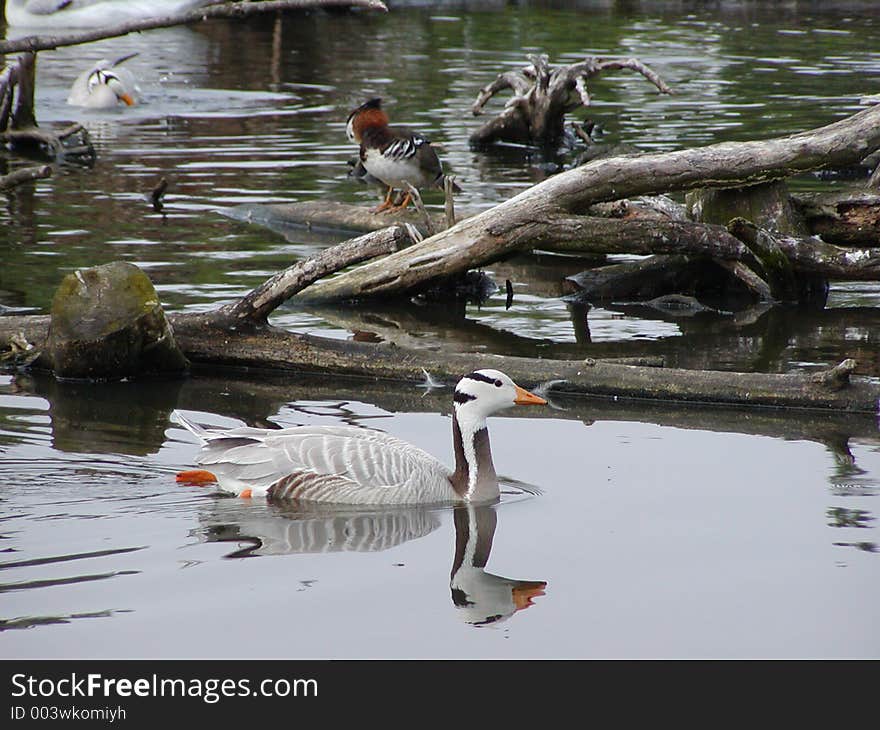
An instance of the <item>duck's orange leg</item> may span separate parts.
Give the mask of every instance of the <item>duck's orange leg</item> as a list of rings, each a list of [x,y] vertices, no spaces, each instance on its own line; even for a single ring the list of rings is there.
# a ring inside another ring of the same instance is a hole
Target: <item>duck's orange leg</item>
[[[392,207],[392,196],[394,191],[392,187],[389,187],[386,195],[385,199],[382,204],[373,209],[372,213],[379,213],[384,211]]]
[[[179,483],[185,483],[193,485],[203,485],[211,483],[216,483],[218,480],[214,474],[205,470],[191,470],[177,473],[176,480]]]
[[[409,204],[412,200],[412,196],[410,192],[407,192],[402,202],[398,205],[387,208],[385,212],[399,212],[405,209]]]

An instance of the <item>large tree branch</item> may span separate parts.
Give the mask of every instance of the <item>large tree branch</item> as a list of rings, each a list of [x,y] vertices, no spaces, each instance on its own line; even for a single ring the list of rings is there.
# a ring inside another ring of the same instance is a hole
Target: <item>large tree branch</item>
[[[41,166],[33,166],[20,169],[6,175],[0,177],[0,190],[7,190],[23,183],[50,177],[52,173],[52,168],[46,164]]]
[[[399,250],[417,240],[408,224],[381,229],[330,247],[313,256],[298,262],[276,274],[244,297],[219,309],[218,315],[240,321],[247,321],[253,324],[265,324],[270,313],[292,296],[313,282],[322,277],[356,263]]]
[[[29,36],[12,40],[0,41],[0,55],[23,51],[40,51],[125,35],[130,33],[197,22],[215,18],[242,18],[263,12],[331,7],[358,7],[369,10],[387,11],[387,7],[379,0],[269,0],[261,2],[231,2],[209,6],[174,14],[98,28],[92,30],[56,35]]]

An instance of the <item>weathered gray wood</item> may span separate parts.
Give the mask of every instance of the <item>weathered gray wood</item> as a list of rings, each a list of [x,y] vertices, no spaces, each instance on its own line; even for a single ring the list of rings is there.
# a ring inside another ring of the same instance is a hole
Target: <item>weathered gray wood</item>
[[[876,246],[880,241],[880,194],[867,190],[850,190],[828,193],[801,193],[792,195],[792,204],[806,220],[812,234],[821,236],[824,241],[838,245],[849,246]]]
[[[15,74],[17,91],[15,104],[12,113],[11,125],[13,129],[22,129],[36,126],[36,120],[34,106],[35,80],[35,71],[36,57],[35,53],[24,53],[17,60],[17,70]]]
[[[286,226],[301,226],[309,229],[361,233],[376,231],[398,223],[408,223],[414,225],[424,236],[427,232],[424,222],[418,212],[411,208],[398,212],[373,213],[370,207],[334,201],[304,202],[273,204],[247,204],[220,210],[221,214],[243,221],[274,228]],[[433,214],[432,223],[438,231],[445,226],[443,215]]]
[[[470,138],[471,144],[478,146],[501,142],[541,145],[554,145],[564,136],[565,114],[580,106],[590,106],[590,96],[586,86],[587,80],[605,71],[625,69],[635,71],[643,76],[663,93],[673,93],[656,72],[637,59],[606,59],[589,57],[578,63],[560,66],[550,64],[547,55],[528,55],[530,64],[522,69],[504,72],[498,75],[494,81],[482,88],[472,107],[473,115],[481,114],[486,103],[498,92],[509,89],[515,94],[499,115],[473,133]]]
[[[220,307],[217,313],[219,319],[227,316],[231,320],[239,322],[247,321],[253,324],[265,324],[270,313],[288,299],[319,278],[353,264],[393,252],[413,243],[415,239],[405,226],[400,225],[381,229],[330,247],[313,256],[296,263],[275,275],[245,296],[233,303]]]
[[[761,229],[742,219],[734,219],[728,228],[739,238],[756,242],[760,239],[766,245],[771,245],[782,253],[790,262],[792,266],[802,272],[819,274],[832,279],[849,280],[880,280],[880,248],[855,248],[835,246],[815,237],[805,238],[775,235]]]
[[[412,291],[433,278],[449,276],[486,264],[524,246],[538,227],[562,215],[582,213],[595,203],[632,196],[711,186],[734,186],[787,177],[798,172],[856,162],[880,146],[880,105],[815,130],[765,141],[731,142],[673,152],[601,159],[559,174],[490,209],[467,219],[417,245],[373,263],[368,263],[329,281],[319,282],[297,295],[312,300],[354,300],[365,297],[394,295]]]
[[[724,225],[734,218],[741,217],[771,231],[789,235],[802,235],[807,232],[805,224],[793,206],[787,185],[782,179],[742,187],[710,189],[706,188],[690,192],[686,197],[691,220]]]
[[[0,190],[10,189],[23,183],[50,177],[52,173],[52,168],[46,164],[41,166],[33,166],[20,169],[6,175],[0,177]]]
[[[148,19],[70,33],[36,36],[0,41],[0,55],[24,51],[41,51],[139,32],[154,29],[192,23],[215,18],[241,18],[260,13],[326,7],[358,7],[368,10],[387,11],[387,7],[378,0],[272,0],[261,2],[230,2]]]

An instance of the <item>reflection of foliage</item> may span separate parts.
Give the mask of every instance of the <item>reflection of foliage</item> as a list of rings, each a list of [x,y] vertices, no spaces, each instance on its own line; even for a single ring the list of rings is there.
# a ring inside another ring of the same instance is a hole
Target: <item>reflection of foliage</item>
[[[879,551],[875,542],[854,542],[850,543],[844,542],[836,542],[832,545],[844,547],[853,547],[866,552],[875,553]]]
[[[859,509],[851,509],[836,507],[828,509],[826,514],[830,521],[828,525],[832,527],[844,527],[867,528],[871,525],[867,524],[874,519],[868,511]]]

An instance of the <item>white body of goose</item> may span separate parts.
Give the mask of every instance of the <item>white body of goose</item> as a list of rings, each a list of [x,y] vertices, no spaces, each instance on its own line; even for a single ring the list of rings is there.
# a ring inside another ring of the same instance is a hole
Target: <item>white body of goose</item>
[[[129,59],[130,55],[112,62],[106,59],[101,60],[79,75],[73,84],[67,101],[70,105],[98,109],[113,108],[120,104],[131,106],[136,103],[140,91],[131,71],[119,65]]]
[[[217,2],[219,0],[6,0],[5,7],[6,22],[11,27],[23,27],[37,29],[55,29],[59,30],[88,29],[164,16]]]
[[[221,489],[244,497],[265,495],[270,498],[349,504],[405,504],[489,502],[499,498],[498,482],[492,459],[485,417],[513,405],[543,404],[547,401],[519,387],[503,372],[487,369],[465,375],[456,386],[454,396],[453,436],[456,464],[452,471],[435,457],[409,443],[377,431],[350,426],[303,426],[272,430],[243,427],[224,430],[206,430],[175,411],[171,418],[188,429],[203,442],[197,462],[205,471],[179,473],[178,480],[214,478]]]

